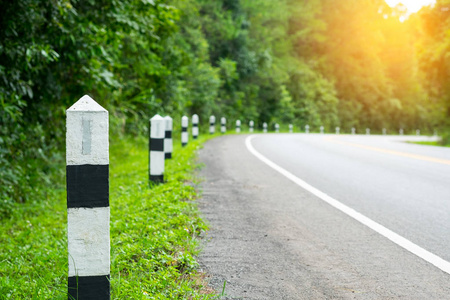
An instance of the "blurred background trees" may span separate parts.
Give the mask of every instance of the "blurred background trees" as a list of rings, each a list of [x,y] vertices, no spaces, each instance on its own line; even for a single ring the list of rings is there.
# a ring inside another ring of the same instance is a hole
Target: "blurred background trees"
[[[181,115],[197,113],[204,122],[210,114],[225,116],[231,121],[239,118],[245,123],[252,118],[260,128],[262,122],[292,123],[303,128],[307,123],[315,130],[322,125],[330,129],[338,125],[346,132],[353,126],[360,128],[370,127],[374,133],[386,128],[395,133],[400,127],[410,131],[419,128],[424,132],[443,131],[449,128],[450,106],[450,0],[437,0],[436,6],[424,8],[401,23],[402,7],[391,8],[382,0],[308,0],[165,0],[50,0],[0,0],[0,215],[16,202],[26,201],[36,191],[33,186],[48,179],[47,175],[64,160],[65,110],[84,94],[89,94],[110,112],[113,134],[145,134],[149,117],[156,113],[169,114],[178,120]]]

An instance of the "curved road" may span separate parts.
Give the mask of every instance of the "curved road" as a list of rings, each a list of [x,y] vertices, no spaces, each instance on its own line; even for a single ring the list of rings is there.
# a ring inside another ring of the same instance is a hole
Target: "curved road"
[[[405,139],[412,140],[418,137],[284,134],[266,134],[251,136],[226,136],[208,142],[199,157],[206,165],[202,172],[206,179],[203,184],[204,196],[201,201],[203,212],[211,224],[210,240],[199,260],[211,276],[211,285],[220,290],[226,280],[226,292],[229,299],[400,299],[450,299],[449,267],[450,249],[450,148],[429,147],[404,143]],[[397,235],[413,248],[425,253],[422,258],[412,254],[409,248],[393,242],[382,234],[386,231]],[[345,210],[339,210],[323,201],[322,194],[343,206]],[[300,180],[318,190],[316,194],[294,182]],[[263,162],[258,156],[289,175],[290,179]],[[351,214],[361,215],[370,225],[355,220]],[[378,233],[370,228],[371,222],[383,228]]]

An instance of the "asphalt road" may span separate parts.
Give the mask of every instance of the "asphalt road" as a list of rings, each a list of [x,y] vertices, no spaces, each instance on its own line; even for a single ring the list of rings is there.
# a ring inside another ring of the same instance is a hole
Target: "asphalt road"
[[[200,153],[200,161],[206,164],[201,173],[205,179],[202,185],[204,195],[200,202],[202,211],[212,226],[199,261],[210,276],[211,285],[220,291],[225,281],[227,298],[232,299],[450,299],[450,275],[347,214],[329,204],[269,166],[249,151],[249,147],[287,172],[336,200],[344,206],[391,231],[446,263],[450,258],[450,148],[429,147],[403,143],[401,137],[297,134],[266,134],[254,136],[250,141],[246,135],[221,137],[208,142]]]

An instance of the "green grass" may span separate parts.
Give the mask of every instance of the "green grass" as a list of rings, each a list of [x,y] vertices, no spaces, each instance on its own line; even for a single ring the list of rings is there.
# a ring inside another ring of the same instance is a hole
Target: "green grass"
[[[421,142],[407,142],[409,143],[421,145],[435,146],[444,147],[450,147],[450,145],[442,145],[440,142],[436,141],[423,141]]]
[[[110,145],[111,264],[111,287],[112,299],[211,299],[219,297],[204,285],[203,275],[197,271],[198,264],[195,257],[199,253],[198,235],[208,228],[200,218],[195,200],[197,196],[194,186],[196,182],[195,171],[198,166],[195,161],[196,151],[208,137],[204,136],[197,141],[190,141],[187,147],[181,148],[180,143],[175,143],[174,158],[166,161],[165,184],[150,185],[148,181],[148,145],[145,139],[123,138]],[[67,299],[67,275],[68,271],[66,226],[67,218],[64,179],[60,174],[59,183],[48,187],[47,197],[39,201],[31,201],[17,206],[9,218],[1,220],[0,243],[0,299]]]

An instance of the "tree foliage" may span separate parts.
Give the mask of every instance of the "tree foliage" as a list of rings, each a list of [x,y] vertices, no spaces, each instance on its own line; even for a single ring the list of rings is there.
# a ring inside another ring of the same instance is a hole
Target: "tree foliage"
[[[31,188],[46,179],[63,160],[64,124],[64,110],[84,94],[90,95],[110,111],[114,134],[129,132],[143,134],[147,129],[148,118],[155,113],[171,114],[177,121],[181,115],[197,113],[204,122],[212,114],[230,119],[255,120],[258,127],[264,122],[292,123],[302,127],[309,124],[313,130],[322,125],[329,129],[339,125],[344,131],[352,127],[370,127],[374,132],[384,127],[396,132],[400,128],[430,130],[447,125],[450,114],[450,67],[449,0],[438,0],[435,6],[423,9],[403,22],[398,19],[405,12],[403,7],[390,8],[383,0],[311,0],[307,1],[287,0],[103,0],[99,1],[63,0],[20,0],[12,1],[0,0],[0,142],[0,212],[7,212],[14,203],[27,200],[36,191]]]

